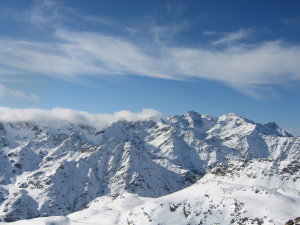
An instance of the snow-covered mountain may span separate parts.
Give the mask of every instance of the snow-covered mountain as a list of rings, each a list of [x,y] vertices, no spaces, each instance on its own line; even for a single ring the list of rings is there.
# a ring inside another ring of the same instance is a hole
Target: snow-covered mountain
[[[279,128],[276,123],[258,124],[234,114],[228,114],[218,118],[200,114],[191,111],[181,116],[175,116],[156,122],[149,120],[143,120],[134,122],[119,121],[101,130],[85,124],[75,124],[66,121],[55,127],[43,122],[26,121],[0,122],[0,220],[7,222],[43,216],[60,216],[74,213],[68,216],[43,218],[30,220],[32,225],[35,220],[40,224],[48,220],[58,220],[57,224],[70,224],[72,220],[87,223],[90,217],[83,215],[92,213],[94,218],[107,218],[108,224],[154,224],[204,224],[257,223],[280,224],[299,215],[295,214],[300,203],[300,189],[299,185],[300,175],[300,139]],[[254,208],[263,205],[272,208],[259,212],[255,218]],[[271,209],[276,208],[274,203],[287,208],[278,207],[282,212]],[[104,220],[98,224],[106,224]]]

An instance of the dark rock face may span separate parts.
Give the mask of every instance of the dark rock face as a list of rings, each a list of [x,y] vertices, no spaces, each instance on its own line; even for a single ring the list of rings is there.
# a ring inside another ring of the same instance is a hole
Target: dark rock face
[[[300,223],[300,217],[296,217],[295,219],[292,219],[286,222],[285,225],[299,225]]]
[[[293,220],[290,220],[286,222],[285,225],[294,225],[294,224]]]
[[[37,202],[31,197],[25,194],[20,194],[12,198],[10,202],[6,203],[3,211],[5,212],[5,216],[3,217],[3,221],[7,222],[11,222],[16,220],[16,218],[21,218],[28,219],[36,217],[39,215],[38,210],[37,211],[38,206]],[[20,209],[20,206],[22,206],[22,209]]]

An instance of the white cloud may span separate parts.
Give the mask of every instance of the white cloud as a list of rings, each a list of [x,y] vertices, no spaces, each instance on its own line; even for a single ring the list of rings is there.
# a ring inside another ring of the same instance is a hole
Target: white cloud
[[[47,124],[50,126],[59,126],[63,122],[68,122],[78,124],[89,125],[98,129],[102,129],[110,125],[115,122],[123,120],[131,121],[148,120],[158,121],[164,116],[159,112],[152,109],[144,109],[140,112],[135,113],[133,112],[123,110],[112,114],[94,114],[86,112],[63,108],[55,108],[51,110],[47,110],[31,108],[24,109],[14,108],[0,107],[0,121],[4,121],[8,122],[13,121],[34,121]]]
[[[39,99],[37,95],[30,93],[26,93],[19,90],[11,89],[7,87],[2,84],[0,84],[0,97],[5,98],[13,98],[22,100],[37,101]]]
[[[42,75],[59,76],[74,76],[83,73],[91,74],[97,72],[107,72],[105,71],[100,71],[99,68],[95,69],[95,67],[84,61],[84,57],[81,61],[76,54],[78,54],[75,49],[67,49],[73,46],[63,46],[58,43],[45,43],[29,42],[9,40],[0,40],[0,58],[1,64],[10,69],[10,73],[14,72],[21,75],[30,73]],[[88,54],[85,56],[89,58]],[[69,52],[73,50],[73,53]]]
[[[174,23],[166,25],[157,25],[153,26],[150,28],[150,32],[153,37],[154,41],[160,44],[164,42],[166,40],[170,40],[179,33],[188,28],[189,26],[188,22],[186,21],[182,21],[179,23]]]
[[[54,22],[59,20],[63,18],[64,13],[62,13],[62,11],[66,11],[67,8],[63,7],[58,1],[50,0],[34,0],[33,2],[33,6],[28,9],[30,10],[25,11],[23,19],[24,19],[28,20],[31,25],[36,26],[43,26]]]
[[[149,42],[134,41],[111,34],[107,35],[100,32],[86,32],[67,29],[62,26],[52,26],[64,16],[62,12],[66,11],[70,13],[71,9],[66,9],[56,1],[44,0],[37,2],[28,15],[32,22],[41,24],[45,23],[53,28],[48,31],[55,30],[52,41],[44,42],[0,39],[0,76],[9,76],[31,74],[49,76],[70,80],[87,76],[100,77],[134,75],[177,80],[198,79],[207,79],[222,82],[252,96],[257,96],[257,90],[271,90],[270,85],[278,85],[300,80],[300,44],[288,45],[281,41],[270,41],[253,45],[237,44],[241,40],[247,37],[252,33],[254,29],[241,29],[236,32],[224,33],[209,31],[204,32],[205,35],[222,36],[213,42],[210,48],[200,46],[191,48],[174,46],[170,40],[167,46],[164,41],[165,36],[171,36],[187,28],[189,23],[185,22],[162,26],[152,26],[152,33],[154,40]],[[91,17],[89,19],[104,23],[101,18]],[[221,44],[223,48],[215,48]]]
[[[16,74],[30,74],[54,76],[60,78],[84,76],[111,76],[132,75],[181,80],[195,78],[209,79],[222,82],[241,90],[253,90],[260,85],[268,86],[274,84],[280,85],[284,83],[300,80],[300,45],[287,45],[279,41],[262,43],[255,45],[237,45],[233,47],[229,46],[220,50],[196,48],[172,47],[151,44],[142,46],[121,38],[90,32],[77,32],[60,29],[55,34],[59,41],[51,43],[42,43],[7,40],[0,40],[0,62],[4,69],[8,68]],[[0,76],[5,74],[0,69]]]
[[[210,79],[220,81],[235,86],[269,84],[279,84],[284,81],[300,80],[300,66],[297,62],[300,55],[300,46],[286,46],[280,42],[267,42],[262,44],[250,47],[248,46],[231,47],[221,50],[211,50],[193,49],[175,48],[170,51],[171,58],[176,62],[175,67],[183,76],[187,76]]]
[[[110,19],[97,16],[98,17],[94,16],[84,16],[86,17],[82,17],[85,19],[91,21],[107,26],[116,26],[116,23]]]
[[[209,31],[205,31],[204,30],[203,35],[210,36],[222,34],[225,34],[221,32]]]
[[[220,45],[226,45],[231,44],[240,40],[244,39],[248,37],[253,33],[253,29],[249,29],[241,29],[237,31],[228,33],[229,32],[222,32],[208,31],[204,31],[203,34],[207,36],[214,36],[218,35],[222,36],[222,37],[216,40],[211,43],[213,46]]]

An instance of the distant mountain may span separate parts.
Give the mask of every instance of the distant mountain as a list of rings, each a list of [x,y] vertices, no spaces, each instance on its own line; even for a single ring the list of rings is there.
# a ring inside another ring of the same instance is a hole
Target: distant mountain
[[[44,216],[59,216],[86,209],[76,214],[89,212],[96,205],[101,208],[107,205],[117,205],[110,210],[116,213],[115,219],[132,224],[177,224],[171,221],[177,217],[178,224],[240,224],[263,224],[280,224],[290,217],[295,218],[293,209],[300,205],[300,163],[300,137],[295,137],[278,127],[277,123],[260,124],[234,114],[228,114],[218,118],[190,111],[180,116],[173,116],[158,122],[148,120],[133,122],[119,121],[102,130],[83,124],[74,124],[62,121],[60,127],[52,127],[46,123],[30,121],[0,122],[0,220],[7,222]],[[259,207],[260,203],[272,208],[276,203],[288,207],[279,212],[270,212],[266,209],[254,216],[253,207]],[[127,198],[139,202],[129,207],[133,212],[118,212],[118,204],[122,205]],[[69,217],[63,217],[63,221],[70,225]],[[106,212],[99,211],[99,218],[104,217]],[[53,220],[57,217],[48,217]]]

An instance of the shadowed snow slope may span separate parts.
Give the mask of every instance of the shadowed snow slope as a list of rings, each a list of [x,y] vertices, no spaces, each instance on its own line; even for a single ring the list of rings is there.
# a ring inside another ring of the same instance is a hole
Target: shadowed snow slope
[[[281,224],[290,217],[296,217],[294,208],[299,207],[299,179],[300,137],[294,137],[273,123],[262,125],[234,114],[228,114],[218,118],[200,114],[191,111],[181,116],[175,116],[155,121],[144,118],[132,121],[118,121],[101,130],[97,126],[60,121],[60,126],[50,126],[45,122],[25,121],[1,121],[0,129],[0,220],[7,222],[44,216],[52,217],[15,222],[17,224],[72,224],[76,221],[83,224],[199,224],[257,223]],[[255,213],[255,208],[265,204],[265,210]],[[276,211],[276,204],[281,207]]]

